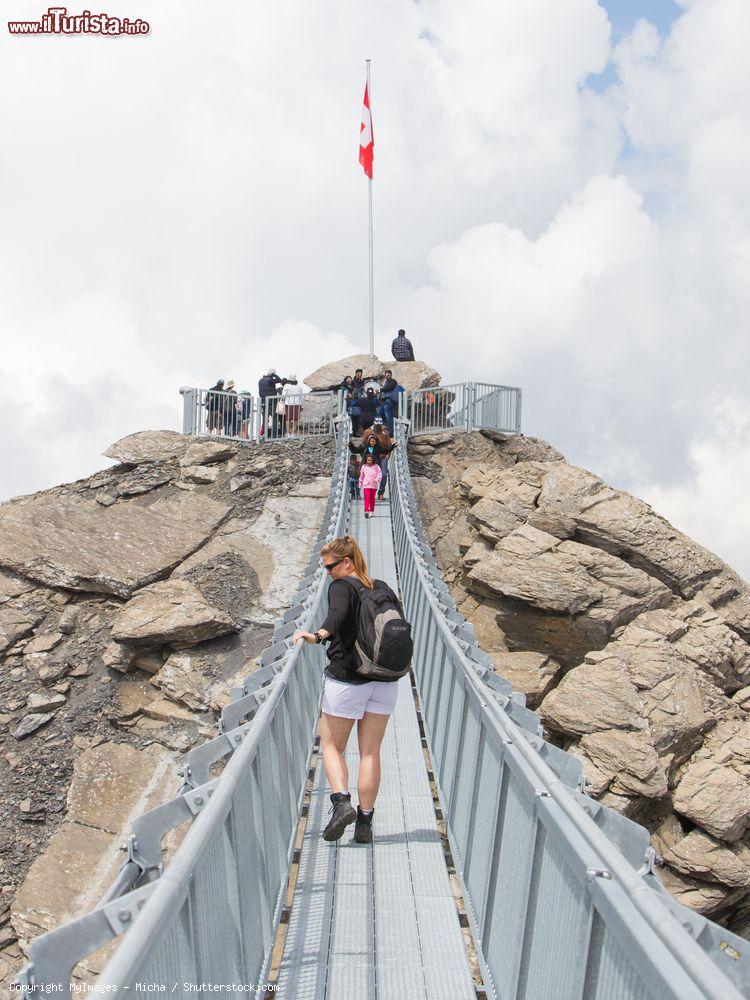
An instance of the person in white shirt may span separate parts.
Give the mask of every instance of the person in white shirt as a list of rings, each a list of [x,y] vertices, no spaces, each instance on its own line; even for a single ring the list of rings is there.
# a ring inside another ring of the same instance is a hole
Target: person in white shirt
[[[289,382],[282,387],[282,401],[284,405],[284,418],[287,436],[296,436],[301,414],[302,407],[304,400],[304,394],[296,384],[297,378],[296,373],[289,376]]]

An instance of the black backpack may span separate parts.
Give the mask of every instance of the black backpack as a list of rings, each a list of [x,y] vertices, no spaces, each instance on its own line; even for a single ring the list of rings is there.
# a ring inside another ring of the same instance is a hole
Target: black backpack
[[[359,599],[359,608],[356,639],[353,656],[355,673],[371,680],[392,681],[406,675],[410,670],[413,648],[410,624],[405,620],[401,603],[390,587],[384,581],[374,580],[374,589],[368,589],[358,578],[348,577],[344,580],[355,590]]]

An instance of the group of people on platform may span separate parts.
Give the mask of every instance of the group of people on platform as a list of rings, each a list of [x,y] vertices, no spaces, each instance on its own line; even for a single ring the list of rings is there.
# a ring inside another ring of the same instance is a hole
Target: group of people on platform
[[[392,436],[393,422],[398,413],[400,396],[403,391],[394,378],[391,370],[386,370],[380,378],[363,379],[363,369],[357,369],[353,376],[347,376],[337,388],[343,391],[347,409],[352,423],[352,434],[361,434],[364,429],[372,425],[376,417],[381,417]],[[297,374],[280,377],[274,368],[269,368],[259,381],[258,388],[260,419],[260,436],[275,438],[297,436],[306,393],[298,386]],[[225,380],[221,377],[206,393],[204,405],[206,413],[206,431],[211,434],[247,439],[252,433],[253,400],[249,390],[237,391],[234,379]],[[414,361],[413,346],[402,328],[392,342],[391,349],[394,358],[399,361]]]
[[[264,436],[267,417],[270,437],[296,436],[304,399],[304,391],[298,388],[297,374],[292,374],[287,378],[280,377],[272,367],[259,380],[258,393],[261,417],[260,435]],[[207,392],[205,403],[207,432],[245,439],[250,438],[253,407],[251,394],[248,390],[237,391],[234,380],[219,379]]]

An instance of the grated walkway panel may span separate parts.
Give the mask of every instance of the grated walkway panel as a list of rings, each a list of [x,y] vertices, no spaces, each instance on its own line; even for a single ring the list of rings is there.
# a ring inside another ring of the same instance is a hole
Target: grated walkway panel
[[[328,820],[329,792],[321,758],[318,762],[276,995],[289,1000],[349,1000],[353,997],[381,1000],[460,1000],[476,996],[438,831],[409,677],[400,680],[396,709],[388,725],[381,749],[381,788],[375,805],[373,846],[355,844],[350,826],[340,841],[329,845],[320,836]],[[371,574],[397,588],[389,504],[377,504],[375,516],[364,520],[360,503],[354,504],[349,529],[362,547]],[[352,802],[357,803],[358,752],[355,724],[346,751]]]

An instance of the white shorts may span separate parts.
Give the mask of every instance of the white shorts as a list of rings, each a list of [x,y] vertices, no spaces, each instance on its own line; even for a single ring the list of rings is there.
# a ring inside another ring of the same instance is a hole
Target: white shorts
[[[361,719],[366,711],[389,716],[395,708],[398,681],[372,681],[361,684],[353,684],[337,680],[324,675],[322,712],[334,716],[351,719]]]

